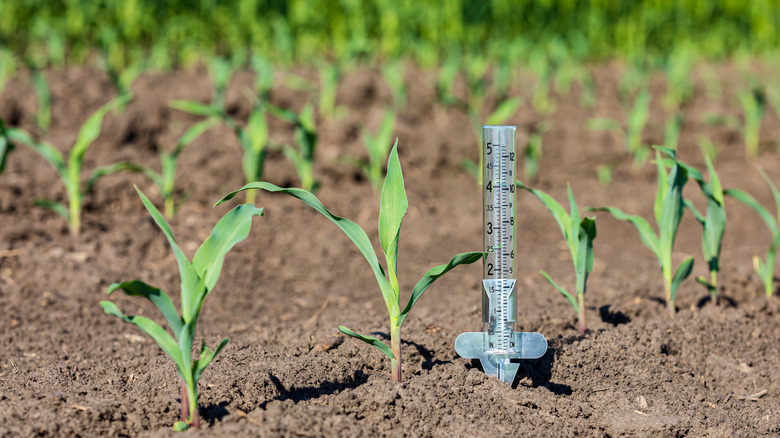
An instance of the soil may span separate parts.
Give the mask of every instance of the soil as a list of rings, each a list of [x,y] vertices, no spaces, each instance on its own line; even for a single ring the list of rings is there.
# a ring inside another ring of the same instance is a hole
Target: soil
[[[432,286],[411,313],[403,331],[403,384],[391,382],[389,361],[375,349],[339,334],[338,325],[381,336],[388,334],[387,313],[371,271],[349,240],[331,223],[293,198],[262,193],[257,198],[267,215],[254,220],[251,235],[227,256],[219,283],[204,307],[197,335],[213,346],[227,335],[231,342],[201,377],[199,391],[203,430],[185,432],[189,436],[776,436],[780,435],[780,320],[777,297],[767,300],[750,264],[752,255],[765,253],[771,238],[757,214],[730,200],[720,276],[721,307],[708,302],[705,289],[689,278],[679,289],[678,312],[672,319],[665,311],[660,268],[631,225],[599,212],[594,268],[586,297],[587,334],[578,335],[576,315],[567,302],[537,272],[543,268],[564,287],[573,287],[574,273],[557,224],[537,200],[525,192],[517,194],[519,307],[517,330],[541,332],[550,345],[542,359],[524,361],[513,386],[485,376],[477,364],[457,357],[452,343],[461,332],[481,330],[480,265],[459,267]],[[179,387],[174,365],[153,342],[134,327],[104,313],[98,304],[110,283],[138,278],[178,296],[178,273],[172,252],[133,191],[134,183],[159,205],[159,191],[142,175],[122,173],[103,178],[85,200],[83,234],[72,238],[62,217],[32,205],[36,197],[63,201],[64,189],[49,165],[27,148],[17,148],[0,178],[0,382],[0,436],[181,436],[169,428],[178,419]],[[399,151],[410,206],[403,225],[398,264],[401,287],[406,294],[425,271],[462,251],[481,250],[481,189],[459,165],[463,158],[478,159],[478,142],[463,111],[436,103],[434,74],[408,66],[409,104],[398,118]],[[656,168],[650,163],[634,174],[620,138],[584,128],[588,117],[623,117],[625,105],[616,97],[621,65],[593,65],[598,97],[594,109],[582,109],[576,84],[568,95],[554,93],[555,109],[549,116],[537,115],[530,104],[534,81],[521,74],[510,92],[527,100],[514,117],[519,148],[541,120],[552,127],[544,135],[539,179],[531,184],[562,200],[569,182],[581,206],[611,205],[651,218]],[[361,129],[376,130],[393,96],[375,69],[366,67],[346,74],[336,102],[347,109],[341,119],[318,118],[319,142],[315,171],[322,184],[318,196],[329,209],[362,225],[377,245],[378,200],[365,177],[338,159],[343,155],[365,157]],[[179,134],[198,119],[167,107],[170,99],[210,100],[210,82],[204,69],[142,76],[132,86],[136,98],[123,113],[107,116],[102,134],[86,154],[86,170],[125,159],[159,167],[158,150],[173,146]],[[241,186],[240,149],[230,131],[219,128],[206,133],[183,152],[176,185],[186,200],[170,223],[180,245],[190,257],[229,206],[211,207],[222,195]],[[704,166],[697,143],[705,135],[721,148],[715,164],[724,186],[742,188],[770,207],[771,193],[746,157],[739,131],[702,121],[711,112],[742,116],[734,91],[740,82],[735,67],[714,66],[722,81],[723,96],[710,98],[697,75],[695,96],[686,106],[679,158],[703,170]],[[89,114],[116,94],[104,74],[88,67],[46,72],[52,90],[52,127],[42,138],[65,152]],[[36,103],[30,77],[21,72],[0,94],[0,118],[34,132]],[[675,246],[674,262],[695,255],[694,275],[707,275],[700,253],[701,227],[686,213]],[[780,158],[775,150],[780,124],[769,110],[763,119],[761,165],[775,181],[780,180]],[[651,116],[645,135],[647,143],[661,143],[666,113],[661,103],[665,84],[655,77]],[[243,90],[253,84],[250,73],[238,73],[226,95],[230,113],[244,121],[250,109]],[[293,167],[279,151],[272,151],[267,161],[267,179],[282,186],[299,184]],[[126,313],[158,317],[152,304],[117,293],[110,298]],[[272,102],[298,110],[308,94],[279,86],[272,91]],[[292,142],[292,130],[285,122],[271,119],[271,138],[280,143]],[[596,167],[611,163],[613,182],[599,183]],[[704,203],[696,185],[690,182],[684,191],[699,207]],[[488,97],[485,112],[496,104]],[[466,95],[461,82],[455,92]]]

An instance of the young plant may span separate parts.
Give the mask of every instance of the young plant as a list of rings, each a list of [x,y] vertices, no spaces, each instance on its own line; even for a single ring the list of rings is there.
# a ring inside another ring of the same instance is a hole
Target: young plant
[[[393,95],[393,104],[395,109],[399,111],[405,110],[407,103],[407,92],[406,85],[404,81],[404,67],[405,65],[403,61],[395,61],[384,64],[381,71],[383,77],[387,83]]]
[[[760,88],[751,88],[753,89],[739,91],[738,95],[744,114],[744,124],[742,130],[746,151],[746,155],[749,159],[753,160],[758,157],[759,147],[759,134],[765,108],[765,100],[763,92]]]
[[[135,325],[152,338],[157,344],[174,362],[181,380],[181,420],[174,425],[174,430],[183,430],[189,427],[199,428],[199,415],[197,403],[197,385],[201,374],[228,342],[228,338],[224,338],[213,351],[202,341],[199,355],[193,359],[192,352],[196,327],[205,299],[213,289],[220,275],[225,256],[234,245],[244,240],[249,234],[252,217],[263,215],[263,209],[249,204],[239,205],[225,215],[216,225],[211,234],[198,249],[191,262],[176,243],[171,228],[150,200],[136,187],[138,193],[145,207],[168,241],[176,257],[181,279],[181,315],[177,311],[171,299],[164,291],[138,280],[112,284],[107,291],[107,295],[121,289],[129,296],[137,296],[148,299],[160,310],[173,336],[151,319],[141,316],[125,316],[112,301],[101,301],[100,305],[107,314],[114,315],[127,322]]]
[[[535,130],[530,136],[527,144],[523,151],[523,174],[525,179],[529,181],[536,181],[538,174],[540,162],[542,155],[542,136],[549,128],[549,122],[542,122],[537,125]]]
[[[724,192],[711,160],[709,156],[705,155],[706,164],[709,176],[709,183],[705,181],[702,173],[682,162],[677,161],[680,166],[685,168],[689,176],[696,181],[707,201],[707,207],[703,215],[689,199],[685,199],[685,205],[694,215],[696,219],[703,227],[702,240],[702,251],[710,272],[710,279],[700,276],[695,280],[707,288],[711,301],[718,306],[717,276],[720,268],[720,257],[722,242],[726,224],[726,214],[724,206]]]
[[[319,99],[319,111],[322,116],[328,118],[341,118],[345,113],[345,108],[336,106],[336,98],[338,86],[342,75],[341,67],[334,63],[324,63],[319,69],[320,78]]]
[[[688,257],[673,271],[672,254],[675,239],[684,210],[685,203],[682,194],[683,189],[688,180],[687,170],[677,162],[675,150],[656,146],[656,161],[658,176],[658,182],[654,208],[654,215],[658,229],[657,233],[645,218],[637,215],[628,215],[618,208],[610,207],[588,208],[589,211],[607,211],[616,219],[630,222],[637,230],[644,245],[652,251],[656,256],[662,271],[668,312],[672,317],[676,311],[675,301],[679,285],[689,276],[693,268],[693,257]],[[674,164],[668,174],[661,156],[661,152],[669,156]]]
[[[643,89],[637,96],[635,100],[634,105],[628,116],[627,123],[625,127],[615,120],[607,118],[592,118],[587,121],[587,128],[591,130],[609,131],[619,136],[625,143],[629,153],[633,160],[632,170],[638,171],[645,163],[649,155],[650,150],[647,145],[642,142],[642,134],[648,119],[650,98],[650,94],[647,89]]]
[[[405,307],[400,307],[400,288],[397,276],[397,256],[401,223],[408,205],[396,144],[391,150],[387,167],[388,169],[380,199],[379,232],[380,241],[386,263],[386,270],[382,267],[370,241],[363,229],[352,221],[331,214],[311,192],[296,188],[281,188],[266,182],[251,183],[225,196],[218,204],[227,201],[241,191],[255,189],[285,193],[300,200],[325,216],[341,229],[355,244],[370,266],[378,283],[390,317],[390,348],[375,337],[359,334],[343,326],[339,326],[339,330],[348,335],[374,346],[382,352],[391,360],[392,378],[397,382],[401,382],[401,328],[413,306],[434,281],[459,265],[474,263],[482,258],[483,252],[473,252],[458,254],[448,263],[430,269],[415,286]]]
[[[679,139],[684,121],[684,116],[680,111],[678,113],[667,119],[665,124],[664,137],[664,146],[674,150],[678,150]]]
[[[98,179],[104,176],[123,170],[131,170],[137,167],[131,163],[121,162],[94,169],[86,184],[82,186],[82,170],[85,153],[89,147],[99,136],[103,119],[108,112],[127,103],[133,96],[125,95],[117,98],[106,104],[91,115],[81,128],[75,143],[71,149],[66,163],[60,151],[51,145],[36,141],[26,132],[17,128],[7,128],[7,135],[10,140],[29,147],[43,157],[57,172],[65,188],[68,201],[68,206],[58,202],[45,200],[36,200],[34,204],[54,211],[65,217],[68,222],[72,235],[79,235],[81,228],[81,214],[84,195],[89,193]]]
[[[233,73],[233,68],[227,59],[220,57],[216,57],[209,63],[209,69],[214,85],[214,89],[212,97],[212,105],[216,108],[224,108],[225,104],[225,97],[226,91]]]
[[[365,147],[368,152],[368,160],[346,158],[347,162],[353,165],[365,174],[377,194],[381,193],[383,181],[383,167],[387,160],[392,144],[392,137],[395,125],[395,114],[392,110],[388,109],[385,113],[383,120],[376,135],[372,135],[368,130],[364,130],[364,143]]]
[[[189,128],[179,139],[174,149],[170,153],[162,147],[160,153],[161,170],[158,172],[146,166],[138,165],[136,169],[130,169],[144,174],[158,187],[163,198],[164,206],[164,214],[167,219],[171,218],[175,215],[176,203],[174,197],[174,190],[178,159],[184,148],[204,132],[214,126],[219,120],[212,118],[200,122]]]
[[[274,114],[289,122],[293,123],[295,127],[294,136],[297,146],[284,145],[281,150],[287,158],[292,161],[301,182],[301,188],[311,192],[315,192],[320,184],[315,178],[313,173],[314,165],[314,160],[318,137],[315,124],[313,106],[306,104],[297,115],[289,111],[281,110],[277,108],[272,109]]]
[[[596,237],[596,226],[594,218],[580,218],[579,210],[569,185],[567,183],[570,210],[571,214],[567,214],[564,208],[553,198],[544,192],[527,187],[521,182],[517,180],[516,184],[520,188],[528,191],[539,199],[552,214],[559,226],[570,251],[576,275],[576,297],[560,286],[543,270],[539,271],[546,280],[567,299],[577,313],[579,322],[578,326],[580,334],[584,334],[586,330],[584,296],[586,289],[587,278],[592,271],[594,258],[593,253],[593,241]]]
[[[773,296],[774,292],[774,279],[775,263],[778,246],[780,246],[780,192],[777,187],[763,170],[759,166],[759,172],[771,189],[777,208],[777,215],[774,216],[756,200],[753,196],[739,189],[728,189],[724,190],[724,194],[733,198],[744,204],[752,209],[758,214],[768,227],[772,235],[772,240],[764,260],[757,255],[753,256],[753,264],[754,270],[761,280],[764,286],[767,299]]]
[[[46,132],[50,128],[51,122],[51,91],[47,80],[43,72],[37,67],[31,66],[33,85],[36,93],[38,105],[38,111],[36,117],[36,122],[41,132]]]
[[[203,116],[221,121],[232,130],[238,140],[243,151],[242,162],[242,167],[246,183],[263,179],[264,174],[264,166],[268,141],[268,127],[266,109],[262,102],[255,102],[245,127],[230,116],[222,109],[213,105],[204,104],[199,102],[184,100],[176,100],[171,103],[171,107],[199,116]],[[246,203],[254,203],[255,193],[249,192],[246,199]]]

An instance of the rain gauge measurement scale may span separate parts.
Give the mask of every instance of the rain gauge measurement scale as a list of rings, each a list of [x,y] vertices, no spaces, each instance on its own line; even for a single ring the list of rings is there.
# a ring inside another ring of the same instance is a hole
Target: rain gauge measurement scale
[[[482,311],[483,332],[469,332],[461,334],[455,341],[456,352],[463,358],[479,359],[486,374],[494,376],[507,383],[512,383],[519,367],[518,359],[535,359],[543,356],[547,349],[546,339],[540,333],[515,332],[514,327],[517,310],[517,276],[515,246],[515,126],[483,125],[483,158],[482,162],[483,184],[483,251],[488,253],[483,260]]]

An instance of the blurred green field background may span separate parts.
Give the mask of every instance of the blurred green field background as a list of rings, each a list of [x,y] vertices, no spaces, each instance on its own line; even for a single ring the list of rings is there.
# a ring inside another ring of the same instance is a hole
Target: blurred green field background
[[[8,0],[0,2],[0,46],[6,61],[11,54],[18,61],[41,68],[87,63],[93,53],[101,53],[116,70],[144,61],[147,67],[162,70],[195,64],[216,55],[234,60],[234,65],[245,65],[253,54],[261,54],[276,65],[312,64],[320,60],[364,60],[411,59],[423,67],[436,67],[452,57],[484,58],[490,61],[524,62],[541,50],[546,56],[572,58],[582,61],[620,59],[662,62],[677,51],[693,52],[703,58],[720,60],[735,56],[774,54],[779,44],[780,0],[537,0],[443,1],[423,0],[244,0],[228,1],[138,0],[110,1],[46,0]]]

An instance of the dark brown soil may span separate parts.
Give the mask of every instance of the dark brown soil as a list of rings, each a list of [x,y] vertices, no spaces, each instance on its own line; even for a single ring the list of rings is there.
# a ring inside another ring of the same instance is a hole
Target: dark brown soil
[[[475,364],[456,356],[452,343],[460,332],[480,330],[480,265],[459,268],[435,284],[418,303],[404,328],[404,383],[391,382],[389,361],[377,350],[337,334],[339,323],[362,332],[388,333],[387,314],[374,279],[363,258],[333,224],[290,197],[259,194],[267,216],[255,219],[250,237],[228,255],[220,282],[205,307],[197,333],[211,346],[227,335],[231,342],[201,377],[199,400],[205,427],[195,435],[218,436],[778,436],[780,432],[780,320],[776,297],[767,302],[751,266],[751,256],[764,253],[770,242],[769,232],[753,211],[728,200],[729,222],[720,272],[722,307],[707,302],[705,290],[691,279],[681,285],[676,318],[665,314],[660,269],[632,226],[599,213],[595,268],[586,298],[588,333],[577,336],[575,313],[538,273],[541,268],[569,288],[575,276],[556,224],[535,197],[517,194],[520,297],[518,329],[544,333],[551,347],[543,358],[524,363],[513,388],[484,375]],[[0,436],[175,436],[169,427],[178,419],[178,379],[172,362],[141,331],[104,313],[98,304],[112,282],[138,278],[178,296],[178,274],[174,257],[132,188],[135,183],[156,203],[160,194],[144,176],[120,173],[101,180],[86,200],[83,235],[71,238],[63,218],[33,206],[34,198],[64,199],[64,190],[49,165],[29,150],[20,148],[11,155],[7,171],[0,176],[0,372]],[[433,74],[408,69],[409,109],[398,117],[397,134],[410,205],[400,243],[399,277],[406,294],[427,268],[446,262],[454,253],[481,249],[481,189],[459,165],[463,158],[477,159],[477,142],[465,113],[436,104]],[[547,118],[534,113],[530,103],[533,82],[518,82],[512,92],[524,96],[527,103],[514,117],[520,147],[539,121],[550,120],[537,186],[561,200],[569,182],[581,206],[614,205],[651,218],[655,185],[654,165],[634,175],[620,139],[584,128],[588,117],[623,117],[616,91],[620,66],[594,66],[598,87],[597,107],[581,109],[576,85],[571,96],[556,96],[557,110]],[[337,159],[343,154],[363,157],[361,126],[376,129],[392,96],[376,71],[364,68],[345,77],[337,98],[348,114],[340,120],[318,120],[320,140],[315,174],[323,182],[318,196],[334,213],[353,219],[376,237],[378,201],[366,179]],[[87,153],[86,169],[124,159],[158,166],[157,149],[172,146],[181,132],[197,119],[168,108],[169,99],[210,99],[210,83],[204,71],[142,76],[132,87],[137,97],[123,114],[109,115],[100,138]],[[179,244],[190,256],[230,206],[210,207],[225,193],[241,186],[240,149],[229,131],[219,128],[204,135],[182,154],[177,185],[189,198],[171,223]],[[687,105],[679,157],[703,169],[697,141],[704,134],[722,148],[716,164],[725,187],[743,188],[771,207],[771,193],[745,156],[740,134],[731,128],[707,126],[702,120],[709,111],[742,115],[734,94],[740,76],[730,67],[716,67],[723,80],[723,99],[708,99],[698,78],[695,99]],[[48,73],[53,95],[53,126],[43,138],[65,151],[87,116],[115,94],[100,71],[72,69]],[[34,132],[35,99],[29,78],[22,75],[8,85],[0,98],[0,118]],[[704,275],[699,225],[686,214],[677,240],[675,259],[696,255],[695,275]],[[780,136],[780,123],[768,110],[761,135],[765,147],[759,162],[776,182],[780,177],[780,158],[773,148]],[[662,142],[665,113],[661,105],[664,84],[654,80],[652,114],[646,133],[647,142]],[[292,165],[279,152],[270,153],[267,180],[282,185],[298,184]],[[246,118],[249,107],[241,90],[252,83],[250,74],[236,75],[227,102],[232,114]],[[271,97],[276,104],[298,109],[305,103],[306,94],[279,86]],[[112,299],[128,314],[158,315],[149,303],[116,295]],[[284,122],[273,120],[270,135],[278,142],[291,142],[293,132]],[[597,181],[596,165],[613,163],[613,183],[604,186]],[[702,206],[697,186],[690,182],[685,193]]]

